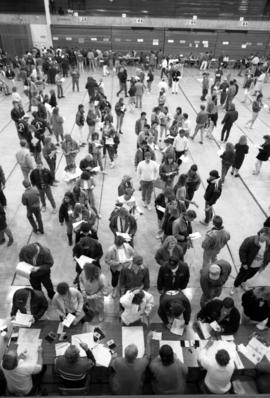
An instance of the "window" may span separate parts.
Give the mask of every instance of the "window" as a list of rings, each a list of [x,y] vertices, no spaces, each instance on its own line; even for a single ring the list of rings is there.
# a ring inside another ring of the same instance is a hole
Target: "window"
[[[173,39],[169,39],[168,42],[169,43],[174,43],[174,40]]]
[[[142,38],[138,39],[137,38],[137,42],[144,42],[144,39],[140,39]]]
[[[153,45],[158,46],[159,44],[159,39],[153,39]]]

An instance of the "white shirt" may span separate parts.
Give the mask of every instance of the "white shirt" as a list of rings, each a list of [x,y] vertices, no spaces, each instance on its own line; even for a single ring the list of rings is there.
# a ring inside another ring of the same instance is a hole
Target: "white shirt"
[[[157,179],[159,171],[159,168],[158,163],[152,160],[148,163],[144,160],[138,163],[137,174],[139,180],[144,181],[153,181]]]
[[[127,325],[128,325],[137,321],[140,320],[143,315],[149,315],[154,305],[154,299],[152,295],[153,294],[147,293],[149,292],[144,291],[144,297],[142,302],[139,307],[137,304],[133,304],[132,301],[135,295],[134,291],[128,291],[120,298],[120,302],[123,307],[124,307],[124,312],[121,314],[121,318],[123,322]]]
[[[15,101],[21,103],[22,101],[22,99],[19,93],[17,92],[13,92],[12,95],[12,101]]]
[[[177,152],[188,150],[188,140],[186,136],[182,137],[179,135],[177,135],[174,140],[173,146]]]
[[[19,395],[27,395],[31,390],[33,386],[32,379],[31,375],[39,373],[43,367],[40,365],[28,365],[24,360],[20,359],[16,368],[12,370],[7,370],[2,368],[7,384],[8,391],[12,394]]]
[[[235,350],[234,346],[230,343],[225,341],[215,341],[211,347],[207,349],[202,349],[199,354],[198,358],[203,368],[207,369],[207,373],[205,379],[205,383],[211,392],[217,394],[221,394],[225,393],[229,391],[231,387],[231,378],[235,368],[234,362]],[[225,349],[228,353],[230,357],[229,363],[225,366],[220,366],[217,362],[215,358],[217,351],[222,350],[220,349]]]
[[[162,88],[166,91],[164,92],[168,91],[168,83],[167,85],[166,81],[160,81],[158,84],[158,88],[160,92]]]
[[[182,125],[182,129],[183,129],[187,132],[189,133],[191,128],[191,123],[189,119],[185,119],[187,120],[183,120]]]

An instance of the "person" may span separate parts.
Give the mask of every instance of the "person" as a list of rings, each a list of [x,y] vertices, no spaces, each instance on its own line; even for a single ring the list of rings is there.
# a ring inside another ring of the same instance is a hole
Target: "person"
[[[12,300],[12,307],[10,315],[14,319],[18,311],[23,314],[28,314],[33,316],[33,320],[36,321],[40,319],[44,315],[48,308],[48,302],[43,292],[29,288],[25,288],[17,289],[14,294]]]
[[[83,147],[84,146],[86,145],[84,138],[83,127],[84,127],[85,119],[84,113],[85,113],[83,104],[79,104],[78,106],[78,110],[76,114],[75,123],[77,127],[77,139],[79,146]]]
[[[109,247],[109,248],[105,256],[105,262],[110,268],[112,278],[111,279],[111,284],[113,289],[112,292],[112,298],[115,298],[118,292],[118,286],[120,271],[127,266],[131,264],[134,254],[134,250],[129,244],[125,242],[124,238],[121,236],[116,236],[113,245]]]
[[[85,88],[87,89],[89,97],[89,103],[93,97],[94,98],[96,94],[95,94],[98,87],[98,85],[96,81],[93,77],[89,77],[88,76],[87,81]]]
[[[196,164],[192,164],[190,168],[187,173],[186,186],[186,195],[188,200],[191,201],[193,198],[196,191],[198,190],[201,183],[201,179],[197,171],[198,171],[198,167]]]
[[[168,155],[164,157],[164,160],[160,166],[159,170],[159,174],[161,178],[165,185],[165,189],[169,187],[170,188],[172,188],[174,183],[174,179],[175,177],[178,173],[178,166],[176,162],[174,161],[174,157],[173,155],[169,153]]]
[[[155,161],[156,159],[155,152],[146,141],[142,141],[140,146],[137,150],[135,154],[134,164],[135,166],[135,170],[137,170],[138,165],[141,161],[145,160],[145,156],[147,152],[150,152],[151,156],[151,160]]]
[[[228,261],[224,260],[217,260],[215,263],[203,268],[202,267],[200,278],[200,285],[202,290],[202,294],[200,302],[202,308],[209,300],[210,300],[221,295],[222,289],[229,277],[231,272],[231,266]]]
[[[133,245],[133,240],[137,230],[137,223],[134,217],[123,207],[121,207],[121,208],[111,215],[110,222],[109,226],[114,235],[117,236],[117,233],[122,233],[127,234],[130,236],[129,237],[126,241],[130,242],[131,245]]]
[[[192,241],[189,236],[192,234],[192,227],[191,223],[196,219],[197,215],[195,211],[193,210],[187,210],[187,212],[180,215],[173,223],[172,229],[173,235],[177,240],[178,245],[183,248],[183,255],[185,255],[187,250],[188,249],[192,247],[193,247],[192,242]]]
[[[231,289],[231,294],[234,294],[235,288],[241,286],[245,289],[245,282],[249,279],[253,277],[256,273],[261,272],[266,268],[270,261],[270,228],[264,227],[258,231],[257,235],[245,238],[241,245],[239,249],[239,255],[241,263],[241,266],[239,271],[234,282],[234,286],[232,290]]]
[[[225,114],[224,119],[220,122],[224,125],[223,126],[221,133],[221,142],[225,141],[226,142],[228,140],[230,133],[232,127],[235,122],[238,118],[238,113],[235,109],[235,104],[231,103],[229,109]]]
[[[127,291],[120,299],[120,304],[124,310],[121,314],[121,318],[122,322],[125,326],[129,326],[136,325],[139,323],[144,323],[148,326],[150,315],[154,306],[154,299],[153,295],[147,292],[140,288],[134,288]]]
[[[96,266],[100,267],[100,260],[103,255],[103,249],[101,244],[95,239],[90,236],[83,236],[79,241],[74,247],[73,250],[73,257],[80,258],[81,254],[92,259],[96,261],[95,262]],[[76,266],[77,273],[80,273],[80,269]]]
[[[193,136],[189,138],[191,138],[193,141],[196,136],[200,129],[201,139],[198,143],[203,144],[203,136],[206,124],[208,120],[208,114],[205,110],[205,105],[202,105],[201,104],[199,113],[197,114],[196,121],[196,125]]]
[[[246,321],[250,321],[253,323],[260,323],[266,321],[265,327],[270,327],[270,286],[260,286],[260,287],[256,287],[248,290],[243,294],[241,298],[241,303],[243,308],[242,321],[243,324]]]
[[[121,182],[118,187],[117,192],[118,190],[118,195],[119,197],[125,194],[126,190],[126,188],[131,188],[133,191],[134,192],[133,184],[131,180],[132,180],[132,177],[128,175],[124,175],[122,178]]]
[[[75,318],[72,323],[72,325],[78,324],[84,317],[83,306],[84,302],[83,301],[83,297],[80,291],[73,287],[69,287],[69,285],[65,282],[59,282],[56,288],[56,293],[53,298],[52,302],[52,306],[55,310],[57,315],[60,320],[65,318],[69,313],[75,316]]]
[[[51,119],[52,127],[57,143],[56,145],[59,146],[60,144],[60,143],[64,141],[64,130],[63,128],[64,120],[62,116],[60,116],[58,107],[54,107],[52,111],[52,115]],[[61,138],[61,142],[60,141]]]
[[[259,148],[259,152],[257,156],[256,155],[257,161],[255,165],[255,170],[251,173],[254,175],[258,175],[260,172],[263,162],[265,162],[269,160],[270,156],[270,135],[265,135],[263,136],[264,142]]]
[[[139,135],[140,132],[144,130],[143,129],[145,125],[146,123],[147,125],[147,119],[146,112],[141,112],[140,118],[136,120],[135,125],[135,134],[138,135]]]
[[[104,122],[102,134],[102,141],[104,145],[103,152],[105,157],[107,151],[109,156],[110,162],[110,168],[114,168],[115,166],[114,160],[117,154],[116,148],[119,143],[119,137],[112,123],[108,118]]]
[[[214,299],[205,304],[201,309],[197,315],[197,319],[202,322],[211,323],[215,321],[217,322],[218,326],[216,331],[221,334],[228,335],[232,335],[236,333],[239,328],[240,324],[240,314],[237,308],[235,307],[233,299],[231,297],[227,297],[222,300],[218,299]]]
[[[171,235],[168,235],[164,240],[161,247],[158,249],[155,255],[155,259],[157,263],[161,266],[165,266],[168,262],[171,257],[173,257],[178,258],[180,262],[181,261],[183,260],[183,250],[181,246],[179,246],[175,237]]]
[[[13,244],[14,240],[13,235],[10,229],[7,224],[6,219],[6,214],[3,206],[0,203],[0,245],[4,243],[5,243],[5,233],[9,239],[7,245],[7,247],[11,246]]]
[[[157,280],[157,288],[160,294],[163,294],[171,290],[184,290],[187,286],[189,281],[190,275],[188,264],[177,258],[178,257],[171,256],[168,261],[165,265],[159,268]]]
[[[44,143],[43,150],[42,150],[44,158],[46,161],[49,167],[51,173],[53,177],[53,183],[57,183],[58,182],[55,178],[56,166],[56,161],[57,147],[53,144],[50,136],[46,137],[45,138]]]
[[[222,191],[222,185],[221,183],[219,174],[217,170],[214,170],[210,171],[209,176],[207,180],[208,185],[207,185],[204,196],[205,202],[205,220],[199,222],[202,224],[208,226],[213,216],[213,206],[221,195]]]
[[[269,395],[270,391],[269,375],[270,373],[270,364],[269,360],[266,355],[264,355],[261,361],[257,364],[255,368],[256,370],[256,375],[255,380],[257,389],[259,393]]]
[[[65,96],[63,94],[63,83],[64,79],[60,72],[58,73],[57,73],[55,77],[55,81],[57,88],[57,95],[58,99],[64,98]]]
[[[139,288],[145,291],[149,290],[150,285],[149,274],[149,270],[143,263],[143,257],[136,253],[133,257],[132,261],[127,267],[123,267],[120,272],[119,283],[120,295],[124,294],[125,292],[134,288]]]
[[[28,180],[30,172],[34,169],[34,162],[31,156],[29,149],[28,149],[26,140],[20,140],[20,150],[16,152],[16,159],[20,167],[25,181],[30,181]]]
[[[69,171],[77,167],[76,166],[75,160],[77,155],[79,151],[79,147],[76,141],[72,139],[71,135],[69,134],[65,134],[64,136],[64,140],[61,145],[64,157],[65,157],[66,163],[66,171]]]
[[[174,319],[182,320],[183,324],[188,325],[190,320],[191,312],[191,307],[190,303],[188,299],[183,292],[179,291],[174,291],[172,290],[167,292],[160,297],[160,304],[158,309],[158,313],[164,325],[169,329],[170,329],[173,323]]]
[[[127,71],[125,67],[121,66],[118,73],[119,85],[120,86],[119,90],[116,95],[117,95],[117,98],[121,92],[124,91],[125,97],[127,97]]]
[[[40,243],[36,242],[23,246],[19,253],[19,261],[24,261],[34,267],[30,274],[29,280],[31,285],[33,289],[41,291],[41,285],[45,286],[49,298],[52,299],[55,293],[50,276],[51,270],[50,270],[54,263],[54,260],[50,251],[47,247],[43,246]]]
[[[115,106],[115,110],[117,118],[116,128],[116,132],[120,134],[123,134],[122,129],[123,122],[126,110],[125,103],[124,105],[124,100],[121,96]]]
[[[75,85],[77,89],[77,92],[79,92],[79,84],[80,74],[79,69],[75,66],[74,66],[71,71],[72,85],[72,91],[75,92]],[[83,63],[79,63],[80,67],[82,64],[82,69],[83,67]],[[83,70],[82,71],[83,73]]]
[[[7,201],[3,191],[5,188],[6,180],[4,172],[2,167],[0,164],[0,204],[4,207],[8,206],[7,205]]]
[[[87,142],[92,142],[93,138],[93,134],[95,133],[95,128],[96,124],[98,121],[98,115],[96,111],[95,105],[95,101],[96,100],[92,99],[89,104],[89,107],[86,119],[86,122],[88,126],[89,130],[87,138]]]
[[[40,197],[42,205],[41,211],[45,212],[46,210],[46,204],[45,195],[46,195],[51,204],[51,205],[53,209],[53,214],[56,214],[57,210],[56,209],[56,204],[51,190],[51,186],[52,186],[54,181],[54,177],[52,173],[47,169],[43,167],[43,163],[39,162],[38,164],[37,162],[37,168],[31,171],[30,175],[30,179],[32,186],[37,187]]]
[[[41,381],[39,376],[41,376],[43,362],[42,357],[42,353],[43,351],[41,346],[39,346],[38,351],[37,360],[35,364],[27,362],[27,354],[22,353],[18,356],[17,352],[10,349],[4,354],[2,362],[2,368],[7,384],[7,390],[10,395],[25,396],[36,394]]]
[[[210,230],[206,232],[204,239],[202,242],[203,254],[203,267],[205,267],[216,262],[217,256],[230,239],[230,233],[224,229],[223,223],[223,219],[219,216],[215,215],[213,219],[213,226]]]
[[[252,103],[252,116],[250,120],[246,123],[246,127],[247,127],[250,129],[252,129],[254,123],[258,117],[259,113],[263,106],[262,99],[263,95],[260,93],[259,93],[256,98]]]
[[[235,155],[233,165],[232,163],[231,175],[234,175],[235,177],[239,177],[239,170],[241,167],[245,158],[245,157],[249,150],[249,146],[247,144],[247,139],[246,135],[242,135],[237,143],[234,148],[235,150]]]
[[[80,343],[80,347],[85,351],[87,357],[81,357],[79,348],[75,345],[69,345],[64,354],[64,355],[57,357],[55,361],[55,370],[56,374],[59,378],[60,384],[67,388],[77,388],[84,387],[87,382],[87,376],[91,368],[95,366],[96,362],[95,358],[91,350],[86,343]]]
[[[152,193],[153,189],[154,183],[158,176],[158,165],[155,161],[151,160],[151,153],[146,151],[145,156],[145,160],[143,160],[138,164],[137,173],[138,179],[140,180],[140,184],[142,192],[142,196],[143,206],[148,208],[148,210],[151,210],[151,205],[150,207]]]
[[[151,375],[151,381],[153,392],[157,395],[165,395],[184,394],[186,391],[186,380],[188,372],[188,367],[178,359],[174,353],[172,347],[164,343],[159,350],[159,355],[152,359],[149,366],[150,371]]]
[[[40,195],[38,190],[36,187],[32,187],[30,182],[28,180],[24,180],[23,185],[25,189],[25,191],[22,196],[21,200],[23,205],[26,206],[27,212],[27,217],[33,229],[33,232],[36,233],[44,234],[44,230],[41,213],[40,208]],[[35,215],[35,220],[34,218]]]
[[[110,366],[113,370],[113,374],[111,380],[111,387],[113,394],[118,395],[138,395],[142,393],[142,390],[145,372],[148,365],[151,353],[151,342],[153,333],[149,332],[146,338],[145,355],[141,358],[137,358],[138,354],[138,349],[135,344],[131,344],[125,347],[124,353],[124,357],[113,357],[111,361]]]
[[[81,290],[86,302],[85,303],[86,311],[87,315],[92,315],[90,316],[98,315],[99,322],[102,322],[104,318],[104,296],[107,295],[106,277],[101,271],[99,267],[94,264],[86,263],[80,275],[79,274],[79,279]]]
[[[207,372],[203,382],[201,386],[201,389],[204,394],[220,394],[233,393],[233,388],[231,382],[231,378],[235,368],[233,353],[229,344],[229,342],[221,341],[213,343],[210,347],[206,347],[201,350],[198,356],[198,362]]]
[[[178,94],[178,87],[181,77],[181,73],[179,69],[179,64],[178,62],[174,68],[173,67],[172,74],[172,94]]]
[[[159,228],[156,236],[156,240],[162,238],[163,234],[162,227],[162,223],[164,215],[167,205],[171,198],[175,197],[173,190],[170,188],[165,188],[164,192],[162,192],[156,196],[155,201],[155,207],[157,215],[158,223],[158,228]]]
[[[227,91],[226,92],[226,99],[225,108],[227,112],[230,108],[233,100],[236,94],[236,87],[233,80],[232,79],[229,83],[229,86]],[[227,79],[228,81],[228,78]]]
[[[221,182],[222,184],[225,182],[225,178],[228,172],[229,168],[233,165],[235,156],[234,146],[232,143],[228,143],[227,141],[224,152],[220,155],[221,160],[222,158],[221,167]]]
[[[142,109],[142,100],[144,92],[144,87],[145,87],[143,82],[138,79],[135,84],[135,90],[136,88],[135,95],[135,107],[141,109]]]
[[[175,154],[176,160],[179,166],[182,164],[182,160],[181,157],[187,153],[189,149],[188,139],[187,139],[186,135],[185,130],[181,129],[180,128],[178,134],[175,138],[173,143],[173,147],[175,150]]]
[[[209,73],[205,72],[204,74],[203,72],[202,87],[202,94],[200,98],[201,101],[205,101],[209,90]]]

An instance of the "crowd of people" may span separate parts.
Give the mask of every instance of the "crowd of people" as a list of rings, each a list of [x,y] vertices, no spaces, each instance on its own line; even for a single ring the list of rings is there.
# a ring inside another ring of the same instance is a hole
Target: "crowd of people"
[[[178,93],[183,73],[181,59],[170,59],[162,55],[149,53],[131,77],[124,62],[114,58],[109,52],[52,50],[34,51],[21,58],[15,57],[11,66],[2,53],[1,60],[5,79],[9,79],[8,75],[23,81],[24,93],[29,99],[29,113],[25,112],[22,98],[13,84],[11,117],[17,130],[20,148],[15,155],[22,172],[24,191],[21,201],[26,208],[27,218],[35,234],[44,234],[46,227],[41,214],[47,211],[47,198],[54,214],[58,214],[60,225],[65,224],[68,244],[76,261],[74,286],[69,286],[65,279],[55,286],[51,278],[54,257],[49,247],[37,242],[27,244],[20,249],[19,260],[34,266],[29,278],[30,286],[15,291],[10,316],[14,319],[18,311],[32,315],[32,323],[45,318],[49,308],[53,311],[55,319],[62,320],[70,313],[75,316],[73,324],[104,320],[104,298],[110,294],[113,300],[119,300],[119,316],[123,326],[143,324],[149,325],[156,305],[159,318],[169,331],[176,321],[183,329],[191,322],[192,304],[183,291],[189,286],[190,270],[185,254],[193,247],[193,221],[197,218],[195,198],[201,183],[199,166],[193,163],[186,174],[181,172],[181,167],[199,130],[201,145],[205,138],[214,139],[214,132],[221,109],[225,110],[220,141],[227,144],[220,155],[221,173],[216,169],[210,170],[204,195],[205,217],[200,223],[207,228],[202,240],[203,255],[199,272],[201,292],[200,311],[194,315],[195,321],[210,323],[216,320],[219,335],[230,335],[236,333],[240,326],[241,312],[245,322],[254,322],[262,328],[268,327],[270,312],[269,286],[250,289],[245,282],[267,267],[270,261],[270,219],[266,220],[259,230],[244,238],[239,248],[240,268],[228,297],[220,299],[233,266],[219,254],[231,239],[221,216],[214,214],[213,206],[222,199],[222,189],[229,169],[236,178],[249,150],[246,135],[242,136],[237,144],[228,142],[230,131],[238,116],[234,100],[239,88],[237,81],[228,74],[222,78],[226,67],[221,60],[210,88],[206,59],[202,60],[202,103],[197,115],[195,131],[191,132],[190,116],[179,105],[176,110],[169,109],[167,99],[169,95]],[[157,394],[178,394],[186,392],[187,367],[176,358],[171,347],[166,344],[160,348],[158,357],[151,358],[151,347],[152,332],[147,335],[145,356],[139,359],[136,343],[126,347],[124,358],[112,356],[111,367],[113,371],[111,387],[114,394],[140,394],[143,390],[143,382],[146,369],[150,371],[153,392]],[[109,222],[101,218],[95,197],[95,174],[100,173],[107,174],[105,161],[108,154],[110,168],[115,168],[126,112],[134,113],[136,108],[140,110],[140,116],[134,126],[138,146],[134,149],[134,164],[140,187],[142,208],[137,204],[132,176],[125,174],[119,182],[116,203],[112,206]],[[102,67],[104,77],[114,69],[120,84],[114,108],[105,92],[103,80],[88,76],[85,87],[89,97],[89,110],[82,104],[76,104],[75,128],[71,134],[64,134],[64,122],[60,104],[64,97],[63,82],[71,75],[73,91],[80,90],[81,75],[86,67],[92,72]],[[231,380],[235,367],[231,353],[222,345],[214,352],[202,350],[199,356],[199,364],[208,371],[201,385],[201,392],[221,394],[234,391]],[[35,393],[42,374],[42,349],[35,369],[24,368],[23,357],[8,349],[3,358],[2,369],[10,395],[27,395]],[[56,359],[55,370],[63,386],[79,387],[85,384],[88,372],[97,363],[88,345],[81,343],[87,358],[80,358],[78,348],[71,344],[63,356]],[[145,211],[150,212],[154,206],[158,228],[156,238],[161,241],[161,246],[153,256],[160,267],[156,281],[150,281],[149,271],[136,245],[137,217]],[[262,92],[266,68],[253,57],[245,67],[245,99],[252,101],[252,117],[248,124],[251,129],[262,107]],[[15,241],[6,220],[5,209],[8,203],[4,193],[5,183],[4,169],[0,168],[0,245],[8,238],[8,247]],[[54,189],[59,182],[56,178],[56,160],[60,147],[66,162],[65,173],[70,185],[58,207],[54,197]],[[257,157],[254,174],[259,174],[263,163],[270,158],[270,135],[264,135]],[[150,92],[159,67],[158,97],[150,115],[144,111],[144,95]],[[105,223],[113,234],[114,242],[111,247],[104,247],[97,230],[97,222]],[[261,392],[270,392],[270,386],[268,382],[269,364],[267,369],[258,367],[257,385]],[[242,309],[237,307],[233,298],[236,289],[242,293]],[[109,283],[100,260],[102,256],[112,275]],[[78,164],[77,155],[87,145],[87,154]],[[160,301],[155,303],[153,288],[156,283]],[[57,85],[55,89],[46,94],[47,84]],[[83,265],[79,260],[82,255],[88,258]],[[154,188],[158,188],[161,192],[153,197]]]

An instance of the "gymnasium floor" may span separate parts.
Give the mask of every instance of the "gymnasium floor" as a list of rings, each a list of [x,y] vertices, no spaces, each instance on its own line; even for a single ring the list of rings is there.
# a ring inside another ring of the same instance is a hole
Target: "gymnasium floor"
[[[11,97],[2,97],[0,99],[0,163],[4,170],[7,180],[5,192],[8,201],[7,212],[8,224],[14,235],[15,243],[10,247],[0,246],[0,318],[4,319],[9,315],[12,296],[17,287],[25,286],[25,279],[13,276],[18,259],[18,254],[22,246],[28,243],[37,241],[51,249],[55,262],[51,272],[54,285],[61,281],[66,281],[71,284],[74,278],[75,270],[71,249],[67,244],[65,227],[59,224],[58,215],[53,215],[48,202],[46,213],[42,213],[45,231],[45,236],[31,234],[31,226],[26,218],[26,209],[21,203],[21,196],[23,192],[21,168],[16,164],[15,153],[20,147],[14,122],[10,119]],[[244,238],[257,232],[262,225],[269,211],[269,191],[270,173],[269,162],[264,163],[260,176],[251,175],[258,151],[255,146],[263,143],[262,135],[270,133],[270,114],[268,109],[262,109],[253,129],[246,129],[245,125],[251,114],[250,105],[240,103],[243,96],[242,77],[237,77],[240,89],[234,102],[239,113],[239,118],[231,131],[230,142],[236,143],[242,134],[247,134],[250,149],[240,173],[242,178],[234,178],[229,173],[223,186],[222,196],[215,207],[215,213],[223,217],[225,228],[232,234],[228,247],[222,250],[220,257],[229,261],[232,266],[232,273],[226,285],[222,297],[228,294],[239,266],[238,248]],[[113,236],[108,226],[108,219],[117,197],[117,187],[125,173],[134,177],[135,195],[141,206],[139,187],[134,168],[134,158],[137,137],[134,131],[135,120],[139,117],[140,111],[136,109],[134,113],[127,112],[124,119],[123,129],[115,169],[110,169],[106,158],[105,165],[108,174],[96,176],[96,199],[102,218],[99,222],[97,231],[105,253],[113,241]],[[193,228],[194,232],[199,231],[203,236],[207,229],[198,222],[204,217],[204,202],[203,197],[206,180],[211,169],[221,170],[221,162],[218,156],[221,122],[224,112],[220,109],[218,125],[214,132],[215,141],[206,139],[203,146],[198,143],[198,136],[190,145],[189,162],[181,166],[180,173],[186,172],[192,163],[197,163],[203,183],[194,198],[199,206]],[[156,282],[158,267],[154,259],[155,253],[161,243],[155,237],[158,228],[154,208],[151,212],[146,209],[143,215],[138,218],[138,231],[135,238],[135,250],[144,257],[145,263],[150,268],[151,288],[158,304],[158,294],[156,288]],[[195,126],[196,112],[200,107],[201,84],[201,75],[197,69],[185,69],[180,92],[176,95],[169,94],[167,98],[170,113],[174,114],[175,109],[178,105],[189,114],[193,130]],[[80,93],[72,92],[70,77],[64,83],[64,92],[65,98],[59,101],[60,112],[65,118],[64,129],[65,133],[74,133],[74,122],[78,104],[83,103],[87,113],[88,107],[88,96],[84,87],[88,74],[84,73],[80,79]],[[193,317],[198,311],[201,292],[199,282],[200,269],[202,261],[201,239],[194,241],[194,248],[189,250],[185,258],[190,268],[191,279],[185,292],[191,301]],[[67,187],[63,179],[65,161],[60,151],[57,160],[57,169],[56,178],[61,181],[53,190],[58,209]],[[143,106],[149,121],[152,108],[157,104],[159,72],[156,72],[151,94],[144,94]],[[104,79],[106,94],[113,108],[117,99],[118,78],[112,74]],[[108,296],[105,300],[105,320],[114,319],[118,309],[118,301]],[[261,274],[250,281],[251,285],[269,284],[270,278],[270,266]],[[263,87],[264,102],[270,104],[270,83]],[[77,156],[77,163],[88,152],[85,146]],[[110,276],[108,268],[101,259],[103,272],[107,275],[110,283]],[[102,78],[100,70],[93,74],[96,79]],[[136,71],[130,66],[128,72],[129,77]],[[18,91],[22,93],[22,83],[18,81]],[[28,99],[22,94],[25,107]],[[45,92],[49,92],[52,87],[47,85]],[[160,160],[161,154],[157,151],[157,159]],[[233,296],[239,301],[240,294]],[[88,127],[84,128],[86,135]]]

